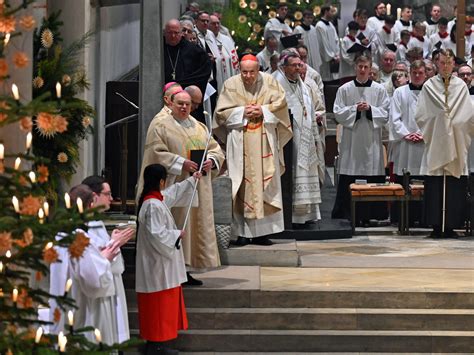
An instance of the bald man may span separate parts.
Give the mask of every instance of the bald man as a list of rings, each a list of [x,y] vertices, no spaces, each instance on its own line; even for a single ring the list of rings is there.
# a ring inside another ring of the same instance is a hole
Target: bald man
[[[232,234],[237,237],[237,245],[245,245],[251,243],[263,245],[272,245],[267,235],[280,232],[284,230],[283,208],[280,177],[285,168],[283,148],[292,137],[291,125],[284,91],[278,82],[270,75],[259,71],[259,62],[254,55],[245,55],[240,62],[241,74],[233,76],[225,82],[217,103],[213,124],[214,132],[226,145],[229,176],[232,180],[232,195],[234,206],[233,213]]]
[[[184,90],[171,96],[171,113],[159,121],[149,136],[152,143],[145,146],[144,158],[150,156],[150,161],[158,162],[167,169],[168,175],[166,182],[167,187],[177,182],[183,181],[198,169],[198,164],[191,160],[193,151],[205,149],[209,133],[206,126],[190,116],[191,104],[191,96]],[[220,266],[220,262],[214,227],[211,175],[215,176],[224,160],[224,154],[215,140],[211,138],[207,155],[203,168],[208,174],[200,179],[197,191],[197,206],[193,206],[186,228],[186,233],[183,239],[183,245],[186,264],[195,268],[207,268]],[[175,206],[172,210],[176,223],[179,228],[183,227],[188,204]]]
[[[208,55],[203,49],[187,41],[183,36],[181,25],[177,19],[171,19],[166,23],[164,31],[164,47],[163,53],[165,78],[165,82],[177,82],[184,87],[191,85],[195,85],[199,87],[202,92],[204,92],[211,72],[211,63]]]
[[[185,88],[185,91],[190,95],[191,99],[191,112],[192,116],[202,123],[207,123],[205,124],[209,127],[208,123],[206,122],[210,119],[206,117],[205,118],[203,112],[200,108],[203,99],[203,95],[200,89],[196,85],[192,85]]]

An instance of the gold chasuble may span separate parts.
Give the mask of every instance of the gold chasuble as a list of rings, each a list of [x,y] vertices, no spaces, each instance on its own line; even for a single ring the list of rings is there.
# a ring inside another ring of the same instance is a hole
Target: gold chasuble
[[[144,160],[163,165],[168,170],[167,187],[176,182],[182,181],[189,177],[190,173],[182,170],[184,160],[189,158],[191,150],[205,149],[208,133],[206,126],[190,116],[184,121],[175,120],[171,114],[161,118],[147,135],[147,140],[144,155]],[[208,268],[220,266],[220,262],[214,226],[213,203],[211,180],[211,175],[217,175],[219,168],[224,160],[224,155],[220,147],[215,140],[211,138],[209,146],[207,157],[215,162],[217,169],[211,170],[212,174],[208,174],[200,179],[197,190],[198,206],[192,208],[189,220],[186,229],[186,234],[182,242],[186,264],[196,268]],[[172,213],[175,219],[177,227],[182,228],[188,206],[180,206],[172,208]]]
[[[245,87],[240,75],[233,76],[225,82],[217,103],[213,123],[214,133],[226,144],[228,172],[232,182],[232,196],[234,204],[234,215],[232,229],[234,235],[252,238],[280,232],[284,229],[283,220],[280,176],[286,170],[283,155],[283,147],[292,137],[291,125],[284,92],[279,84],[269,74],[259,73],[256,82],[249,88]],[[244,116],[245,105],[258,104],[262,106],[263,120],[253,123]]]

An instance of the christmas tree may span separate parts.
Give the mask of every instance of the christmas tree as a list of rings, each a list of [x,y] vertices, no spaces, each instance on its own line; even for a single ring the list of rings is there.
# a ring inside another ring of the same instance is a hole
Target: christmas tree
[[[41,281],[48,278],[50,264],[59,262],[56,247],[66,248],[71,258],[81,258],[85,249],[89,247],[89,238],[83,233],[77,232],[79,227],[85,230],[87,221],[101,219],[97,210],[84,210],[81,200],[71,201],[68,194],[64,196],[64,205],[50,198],[52,169],[56,166],[46,157],[34,155],[33,129],[37,130],[46,139],[53,140],[60,139],[73,124],[75,110],[80,106],[75,100],[63,100],[62,83],[55,83],[54,90],[46,90],[30,101],[23,99],[19,87],[11,80],[13,71],[23,71],[31,60],[24,51],[18,49],[20,43],[26,45],[25,41],[17,41],[13,46],[9,39],[22,36],[22,31],[34,31],[35,21],[28,8],[34,0],[19,2],[1,1],[0,6],[0,79],[11,91],[0,93],[0,130],[17,125],[26,135],[24,147],[21,152],[15,151],[4,142],[0,142],[0,330],[0,354],[50,354],[59,352],[78,353],[108,353],[112,348],[119,349],[129,345],[108,347],[101,343],[100,331],[91,328],[73,329],[72,325],[59,335],[44,334],[44,327],[50,323],[38,319],[38,309],[47,307],[49,299],[54,298],[58,306],[54,311],[54,322],[68,319],[71,324],[77,307],[68,293],[72,280],[67,282],[65,294],[57,296],[50,295],[47,289],[37,286]],[[89,342],[84,335],[88,332],[94,332],[97,342]],[[55,238],[60,232],[65,236],[59,240]]]

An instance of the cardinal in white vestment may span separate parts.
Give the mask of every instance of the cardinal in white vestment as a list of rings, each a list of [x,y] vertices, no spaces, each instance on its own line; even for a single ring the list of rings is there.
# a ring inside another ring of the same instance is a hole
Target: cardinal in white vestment
[[[250,243],[267,245],[271,244],[268,235],[280,232],[284,230],[283,205],[280,176],[285,172],[285,162],[283,156],[283,148],[291,138],[292,134],[285,94],[281,86],[271,75],[259,72],[259,66],[256,56],[246,55],[241,60],[241,74],[227,80],[218,101],[214,118],[214,133],[226,144],[228,173],[232,181],[233,216],[232,234],[237,237],[237,245],[244,245]]]
[[[421,174],[425,175],[425,208],[426,224],[433,226],[433,237],[454,236],[453,228],[464,226],[465,221],[467,176],[468,172],[467,155],[474,129],[474,108],[466,84],[460,79],[452,75],[454,64],[454,52],[441,49],[435,63],[438,69],[438,74],[427,81],[424,85],[419,97],[415,119],[422,133],[426,145],[422,159]],[[443,212],[443,199],[447,210]],[[443,197],[443,190],[447,191]]]
[[[303,224],[321,219],[319,207],[321,200],[319,173],[319,161],[317,151],[316,142],[320,140],[318,126],[311,95],[307,87],[300,78],[300,73],[303,63],[298,55],[291,52],[287,54],[282,53],[280,69],[272,74],[285,91],[286,97],[291,115],[293,127],[293,209],[292,220],[294,224]]]
[[[350,218],[350,198],[349,185],[357,179],[365,179],[369,182],[385,182],[382,140],[382,128],[388,121],[389,98],[385,89],[382,85],[371,81],[369,77],[372,64],[371,58],[363,55],[356,59],[356,79],[343,85],[338,89],[334,105],[334,113],[337,122],[342,125],[342,137],[339,147],[339,180],[336,199],[331,218]],[[386,212],[383,204],[376,209],[377,203],[373,203],[365,208],[372,206],[372,210],[362,212],[362,206],[357,210],[355,222],[366,221],[371,218],[386,218]]]

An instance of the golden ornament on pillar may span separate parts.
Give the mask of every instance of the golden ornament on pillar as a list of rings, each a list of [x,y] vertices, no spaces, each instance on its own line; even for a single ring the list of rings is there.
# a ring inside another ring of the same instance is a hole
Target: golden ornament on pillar
[[[238,17],[238,21],[243,24],[243,23],[247,22],[247,17],[245,15],[241,15]]]
[[[301,20],[303,17],[303,15],[301,11],[296,11],[294,14],[294,18],[297,20]]]
[[[316,6],[313,8],[313,12],[315,16],[317,16],[321,13],[321,9],[320,6]]]
[[[269,18],[276,18],[276,14],[277,15],[275,11],[273,10],[269,11],[268,14]]]
[[[250,9],[252,10],[256,10],[258,7],[258,3],[255,1],[251,1],[249,5]]]
[[[257,33],[259,33],[262,29],[261,25],[259,24],[255,24],[253,27],[253,31]]]

